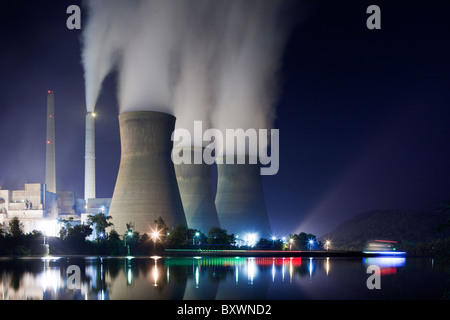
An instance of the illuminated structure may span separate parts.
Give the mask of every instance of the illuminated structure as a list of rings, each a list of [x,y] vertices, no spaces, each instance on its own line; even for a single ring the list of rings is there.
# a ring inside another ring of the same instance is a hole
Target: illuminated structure
[[[175,125],[175,117],[166,113],[146,111],[121,113],[119,119],[121,146],[121,161],[109,213],[113,218],[114,225],[119,234],[123,234],[126,229],[126,224],[130,223],[134,225],[133,230],[143,233],[149,233],[155,226],[155,220],[162,217],[169,228],[173,228],[180,224],[187,225],[171,156],[173,145],[171,138]]]
[[[54,93],[51,91],[47,91],[47,123],[46,146],[46,160],[45,179],[45,183],[47,186],[47,191],[49,192],[56,193],[56,171],[55,148],[55,131],[54,98]]]
[[[54,193],[46,191],[46,184],[34,183],[36,184],[26,184],[24,190],[6,190],[0,189],[0,224],[7,225],[12,218],[19,218],[23,226],[23,233],[29,233],[34,230],[38,230],[49,236],[57,236],[59,229],[56,217],[58,216],[57,195]]]
[[[179,189],[182,201],[187,222],[189,228],[199,230],[207,234],[211,228],[220,226],[214,201],[214,197],[211,186],[211,166],[203,162],[200,164],[194,164],[195,154],[200,158],[202,157],[204,148],[200,147],[183,147],[173,151],[179,153],[187,152],[191,154],[191,164],[181,164],[175,165],[175,170]]]
[[[96,196],[95,173],[95,119],[96,115],[93,111],[86,114],[86,125],[85,148],[85,193],[84,197],[86,202],[90,199],[94,199]]]
[[[252,243],[255,239],[264,238],[270,239],[271,235],[271,231],[267,215],[262,182],[262,177],[260,173],[261,164],[250,164],[248,155],[244,164],[233,164],[225,163],[225,158],[217,162],[218,174],[218,179],[217,192],[215,202],[221,228],[225,229],[229,233],[233,233],[243,240],[248,243]]]
[[[367,254],[384,255],[404,255],[407,253],[402,251],[397,250],[397,241],[387,240],[374,240],[372,241],[368,241],[365,248],[363,252]]]

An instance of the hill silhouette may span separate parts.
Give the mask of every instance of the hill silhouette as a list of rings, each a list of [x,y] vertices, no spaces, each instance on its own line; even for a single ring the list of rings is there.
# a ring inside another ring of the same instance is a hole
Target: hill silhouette
[[[331,240],[333,249],[353,250],[363,250],[367,241],[375,239],[390,240],[398,241],[400,245],[405,244],[434,241],[438,239],[442,239],[450,235],[450,230],[438,231],[437,227],[447,221],[450,215],[427,211],[378,210],[362,213],[344,222],[335,229],[325,234],[319,239],[323,242],[328,239]]]

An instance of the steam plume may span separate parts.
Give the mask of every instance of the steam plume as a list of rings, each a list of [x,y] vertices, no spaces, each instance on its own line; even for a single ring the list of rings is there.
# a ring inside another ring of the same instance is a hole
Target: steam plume
[[[191,129],[195,120],[203,120],[204,128],[211,125],[222,130],[230,128],[254,129],[271,128],[274,115],[273,109],[277,91],[277,72],[288,30],[287,25],[281,23],[280,14],[285,3],[281,0],[131,0],[90,0],[88,4],[90,18],[83,37],[83,63],[85,68],[87,109],[93,111],[104,78],[113,68],[118,67],[119,90],[118,95],[120,112],[133,111],[161,111],[174,114],[178,118],[177,127]]]
[[[105,78],[112,70],[116,66],[118,58],[126,43],[128,38],[128,31],[126,24],[132,17],[134,13],[134,7],[137,1],[107,0],[86,1],[89,14],[88,23],[84,29],[82,41],[82,61],[85,73],[86,105],[88,112],[94,112],[96,103],[101,89],[102,84]]]

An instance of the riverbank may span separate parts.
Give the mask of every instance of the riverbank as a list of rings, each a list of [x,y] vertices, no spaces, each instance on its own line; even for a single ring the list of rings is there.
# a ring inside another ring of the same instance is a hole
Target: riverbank
[[[301,251],[279,250],[213,250],[191,249],[165,249],[165,255],[169,256],[180,257],[205,256],[210,256],[229,257],[233,256],[246,257],[363,257],[386,256],[386,253],[368,253],[361,251],[333,250],[313,250]],[[392,253],[390,256],[398,255],[398,253]]]
[[[341,250],[313,250],[301,251],[279,250],[214,250],[192,249],[165,249],[164,252],[155,253],[150,256],[171,257],[256,257],[337,257],[341,257],[345,258],[358,257],[395,256],[405,257],[406,256],[394,252],[390,254],[373,252],[369,253],[361,251]],[[84,258],[88,257],[97,258],[101,257],[106,258],[149,257],[149,255],[92,255],[63,254],[59,255],[14,255],[0,256],[0,260],[19,259],[47,259],[51,260],[57,258]]]

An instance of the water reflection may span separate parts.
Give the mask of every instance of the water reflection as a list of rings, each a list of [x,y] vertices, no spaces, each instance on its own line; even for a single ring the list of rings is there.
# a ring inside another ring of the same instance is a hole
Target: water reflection
[[[1,299],[37,299],[41,300],[66,299],[86,300],[131,299],[170,299],[174,300],[215,299],[221,300],[238,299],[340,299],[384,298],[368,291],[365,285],[367,277],[366,268],[370,265],[381,266],[382,276],[388,275],[394,289],[398,287],[397,282],[403,280],[397,271],[405,267],[407,258],[393,257],[354,259],[326,258],[273,258],[209,257],[177,258],[148,257],[144,258],[132,257],[113,258],[103,257],[51,257],[43,259],[34,258],[22,259],[0,259]],[[66,269],[71,265],[80,266],[80,288],[70,290],[67,285],[69,275]],[[418,267],[427,269],[429,274],[435,276],[431,263],[422,263]]]

